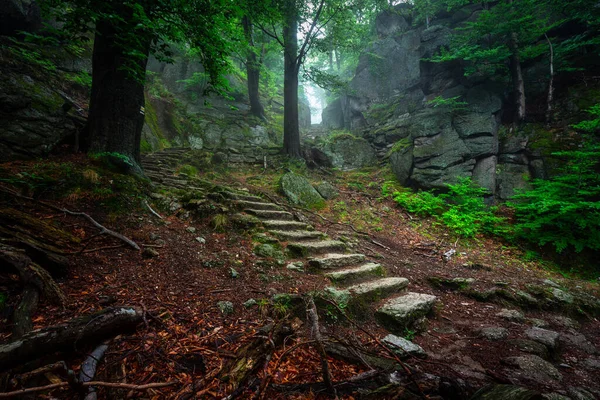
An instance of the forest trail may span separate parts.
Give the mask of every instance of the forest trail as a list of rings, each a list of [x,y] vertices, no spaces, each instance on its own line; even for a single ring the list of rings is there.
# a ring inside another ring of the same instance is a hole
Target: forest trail
[[[224,192],[230,203],[243,213],[259,218],[266,231],[279,240],[291,263],[306,264],[313,273],[321,273],[334,284],[324,290],[337,303],[346,304],[357,312],[368,308],[369,304],[385,300],[384,304],[376,311],[378,321],[398,334],[414,329],[421,330],[427,325],[425,318],[431,312],[437,301],[436,296],[429,294],[409,292],[409,280],[403,277],[387,277],[386,267],[372,260],[362,253],[349,253],[344,242],[329,238],[326,233],[314,230],[311,225],[297,220],[294,214],[283,210],[281,206],[256,195],[230,192]],[[148,175],[154,182],[163,186],[177,189],[193,187],[193,183],[181,177],[172,178],[176,173],[174,165],[186,149],[172,149],[145,157],[142,163]]]
[[[582,291],[575,292],[566,288],[566,281],[559,284],[543,277],[538,271],[520,272],[516,275],[506,271],[497,271],[483,264],[473,263],[457,264],[423,254],[428,244],[409,247],[407,242],[398,247],[398,242],[389,237],[377,237],[379,245],[386,249],[386,257],[358,252],[343,241],[336,239],[338,233],[315,230],[305,217],[284,205],[265,198],[262,193],[253,194],[248,190],[229,189],[222,192],[224,202],[237,217],[258,218],[265,233],[278,241],[288,258],[288,269],[297,272],[299,281],[313,275],[328,282],[320,291],[355,315],[378,324],[392,333],[387,335],[382,328],[368,325],[386,343],[427,370],[441,363],[471,384],[488,382],[492,380],[531,385],[545,391],[579,396],[592,395],[598,370],[598,352],[600,337],[593,333],[598,327],[598,320],[594,318],[577,321],[568,317],[573,315],[574,305],[584,315],[593,315],[599,302]],[[193,187],[193,181],[176,172],[177,161],[186,150],[171,149],[145,157],[143,164],[153,182],[166,188],[183,189]],[[417,265],[411,264],[416,257],[422,259]],[[414,265],[414,268],[398,268],[399,265]],[[419,345],[411,341],[416,334]],[[490,254],[491,262],[498,255]]]

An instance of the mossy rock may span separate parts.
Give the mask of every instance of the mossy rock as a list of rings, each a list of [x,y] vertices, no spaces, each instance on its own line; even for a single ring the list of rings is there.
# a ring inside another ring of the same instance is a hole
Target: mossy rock
[[[318,193],[307,179],[300,175],[291,172],[283,175],[278,183],[281,191],[292,203],[304,206],[310,209],[320,209],[325,206],[325,202],[322,196]]]
[[[277,246],[273,244],[264,243],[258,245],[254,247],[254,252],[257,256],[262,257],[279,259],[283,259],[284,255],[282,251]]]

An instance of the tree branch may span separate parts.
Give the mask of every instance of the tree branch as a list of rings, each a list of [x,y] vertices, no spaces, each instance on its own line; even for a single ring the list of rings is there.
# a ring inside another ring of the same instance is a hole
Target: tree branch
[[[323,9],[324,8],[325,0],[321,0],[312,23],[301,48],[296,59],[296,63],[300,63],[304,57],[306,49],[308,43],[312,41],[313,30],[314,30],[318,22]]]

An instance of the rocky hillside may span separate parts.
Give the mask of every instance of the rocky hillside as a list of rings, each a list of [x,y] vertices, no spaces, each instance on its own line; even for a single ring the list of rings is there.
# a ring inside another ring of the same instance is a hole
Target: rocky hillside
[[[545,177],[548,172],[544,160],[551,151],[569,144],[568,124],[587,107],[600,100],[592,79],[566,74],[559,76],[556,106],[555,124],[549,128],[540,123],[546,97],[548,66],[545,60],[524,66],[527,83],[530,120],[517,132],[506,125],[512,111],[509,88],[501,81],[474,76],[465,77],[462,64],[455,62],[438,64],[426,61],[444,46],[448,46],[453,33],[467,22],[473,22],[482,10],[482,5],[473,5],[450,14],[438,15],[429,27],[413,22],[409,6],[399,5],[395,9],[381,13],[375,22],[378,38],[363,52],[347,94],[330,103],[323,113],[323,124],[334,129],[347,129],[366,139],[381,158],[389,158],[393,171],[400,182],[427,189],[443,187],[460,176],[470,177],[502,200],[510,197],[516,188],[526,187],[528,179]],[[590,84],[586,89],[581,84],[581,80]]]

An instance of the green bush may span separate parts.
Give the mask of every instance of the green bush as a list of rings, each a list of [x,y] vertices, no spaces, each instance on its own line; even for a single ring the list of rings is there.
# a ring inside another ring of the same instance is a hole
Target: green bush
[[[557,175],[547,180],[534,180],[530,191],[516,193],[510,206],[514,209],[517,220],[515,227],[516,236],[542,246],[551,243],[559,253],[568,248],[573,248],[577,253],[585,249],[600,250],[600,176],[599,172],[600,145],[589,140],[578,150],[553,153],[554,155],[565,159],[565,163],[558,171]]]
[[[484,196],[489,192],[472,182],[470,178],[460,178],[457,184],[448,184],[448,193],[436,195],[432,192],[422,191],[415,193],[407,191],[397,191],[393,193],[393,199],[402,207],[408,211],[421,216],[432,216],[459,235],[466,237],[472,237],[479,233],[504,234],[508,231],[505,219],[496,215],[497,207],[487,207],[484,201]]]

